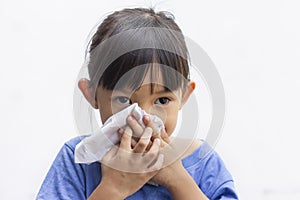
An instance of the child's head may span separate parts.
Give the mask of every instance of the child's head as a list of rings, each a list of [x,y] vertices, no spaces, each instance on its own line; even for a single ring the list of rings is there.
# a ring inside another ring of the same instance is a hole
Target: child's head
[[[138,103],[140,107],[150,114],[158,115],[164,121],[166,130],[168,134],[172,133],[176,125],[178,112],[186,101],[193,90],[195,86],[194,82],[189,81],[189,75],[188,54],[184,38],[180,29],[174,21],[173,15],[163,12],[156,13],[151,9],[137,8],[135,9],[126,9],[115,12],[107,17],[100,25],[97,30],[92,39],[89,51],[90,54],[88,66],[90,80],[83,80],[79,81],[79,87],[92,106],[100,110],[101,118],[103,123],[113,114],[123,109],[132,103]],[[153,44],[151,48],[133,48],[133,50],[126,51],[120,55],[116,56],[116,52],[123,47],[127,47],[136,44]],[[112,42],[105,44],[106,41],[114,36],[119,36]],[[163,46],[168,48],[159,48]],[[110,59],[116,57],[116,59]]]

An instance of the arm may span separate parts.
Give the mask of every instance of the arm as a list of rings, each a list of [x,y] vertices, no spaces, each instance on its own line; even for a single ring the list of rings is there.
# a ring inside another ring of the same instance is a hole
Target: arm
[[[197,169],[193,174],[193,177],[185,170],[180,161],[177,161],[171,165],[159,171],[156,176],[154,176],[152,180],[168,189],[174,199],[197,199],[226,200],[237,200],[238,198],[234,186],[232,178],[230,174],[226,168],[224,164],[216,152],[212,151],[201,161],[198,165],[194,166],[194,170]],[[198,177],[194,176],[198,174]]]
[[[174,163],[162,169],[154,176],[152,180],[157,183],[167,188],[170,193],[171,193],[172,199],[177,200],[185,199],[187,200],[191,199],[192,200],[198,199],[199,200],[206,200],[208,199],[201,190],[194,180],[187,171],[186,171],[181,162],[181,159],[177,159]],[[172,160],[176,158],[176,157],[180,155],[180,146],[188,146],[183,142],[179,143],[176,145],[174,141],[173,144],[170,144],[171,140],[164,130],[159,134],[152,137],[156,138],[160,138],[162,142],[162,146],[167,147],[164,152],[166,160],[170,159]],[[154,129],[152,122],[144,119],[144,123],[148,126],[152,127]]]
[[[170,182],[166,187],[169,191],[174,200],[179,200],[183,199],[190,200],[196,200],[194,199],[201,200],[208,200],[208,199],[200,189],[193,179],[183,167],[182,168],[181,172],[177,172],[176,180]]]
[[[88,199],[89,200],[104,200],[108,199],[113,200],[122,200],[126,198],[126,196],[122,196],[122,195],[118,190],[117,188],[109,186],[109,183],[104,183],[104,181],[101,181],[101,182]]]
[[[223,162],[216,152],[211,149],[208,144],[203,144],[201,149],[201,153],[194,157],[198,164],[193,168],[198,170],[192,172],[192,176],[188,173],[179,160],[172,164],[162,169],[154,176],[152,180],[157,183],[167,188],[170,193],[174,199],[223,199],[228,199],[234,200],[238,199],[234,186],[232,178],[229,172],[226,168]],[[178,151],[178,146],[180,149],[180,143],[174,145],[169,143],[170,140],[166,139],[165,137],[161,137],[162,141],[167,141],[162,143],[164,145],[170,144],[168,149],[175,152]],[[167,150],[166,153],[165,160],[170,159],[168,155]],[[147,125],[151,126],[151,122],[146,122]]]
[[[167,188],[171,195],[174,200],[179,200],[183,199],[190,200],[206,200],[208,199],[195,182],[193,178],[190,175],[184,168],[182,165],[180,159],[173,164],[161,170],[160,171],[153,179],[156,182],[162,185]],[[176,174],[176,176],[173,175]]]

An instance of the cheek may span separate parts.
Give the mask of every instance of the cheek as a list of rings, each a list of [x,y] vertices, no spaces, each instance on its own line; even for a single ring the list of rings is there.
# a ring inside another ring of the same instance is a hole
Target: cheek
[[[155,106],[150,107],[150,109],[144,110],[148,113],[152,115],[156,115],[157,116],[165,123],[166,123],[168,110],[166,110],[160,106],[159,106],[153,105]]]
[[[102,123],[104,124],[107,119],[111,116],[112,116],[112,111],[110,107],[111,106],[106,106],[102,105],[104,106],[100,106],[99,110],[101,118]]]
[[[177,122],[177,118],[178,114],[177,112],[175,113],[175,112],[173,113],[168,115],[166,120],[165,123],[165,127],[166,131],[169,136],[172,134],[175,129]]]
[[[109,101],[108,103],[104,104],[99,104],[101,105],[99,109],[100,114],[103,125],[104,124],[106,120],[114,114],[119,112],[125,108],[126,108],[126,106],[120,107],[116,107],[118,106],[113,107]]]

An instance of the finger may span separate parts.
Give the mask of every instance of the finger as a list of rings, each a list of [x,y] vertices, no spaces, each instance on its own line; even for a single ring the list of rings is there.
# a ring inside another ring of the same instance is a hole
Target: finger
[[[131,128],[128,126],[127,125],[122,136],[120,144],[120,148],[124,150],[131,150],[131,146],[132,132]]]
[[[101,161],[102,162],[106,163],[117,154],[119,147],[116,145],[114,145],[104,156]]]
[[[164,145],[170,144],[171,141],[170,140],[169,136],[166,131],[165,128],[161,128],[159,131],[158,129],[154,124],[148,115],[144,115],[146,116],[143,116],[143,121],[145,125],[150,127],[154,130],[154,134],[153,132],[151,140],[154,141],[156,139],[161,139],[162,141],[161,146],[166,146]]]
[[[129,125],[133,132],[133,136],[135,137],[139,137],[137,138],[141,137],[141,136],[143,133],[144,129],[133,116],[131,116],[131,115],[127,117],[127,124]]]
[[[148,152],[150,149],[153,143],[151,140],[151,138],[145,151],[146,152]]]
[[[159,154],[157,159],[156,162],[155,162],[151,165],[149,166],[148,170],[151,171],[155,171],[160,170],[163,166],[164,160],[164,156],[163,154]]]
[[[152,134],[152,129],[150,127],[146,127],[144,130],[144,132],[135,146],[133,150],[133,152],[138,153],[143,153],[146,149],[150,141]]]
[[[132,135],[131,142],[131,148],[133,149],[137,143],[137,141],[135,141],[139,139],[138,138],[134,138]],[[124,133],[124,129],[122,128],[121,127],[118,131],[119,140],[121,141],[121,139]],[[120,145],[120,142],[119,143]]]
[[[160,134],[153,135],[151,139],[153,142],[157,137],[157,139],[161,139],[161,146],[164,146],[171,143],[170,137],[169,136],[164,128],[162,128],[160,132]]]
[[[151,135],[156,136],[160,134],[160,132],[159,128],[155,126],[155,125],[152,121],[148,115],[144,115],[143,117],[143,121],[145,125],[145,126],[150,127],[152,128],[153,132],[153,134]]]
[[[121,127],[118,131],[119,140],[121,140],[122,137],[124,133],[124,129],[122,128]]]
[[[158,152],[160,148],[161,140],[162,139],[155,139],[153,142],[153,143],[149,151],[150,152]]]
[[[162,140],[164,140],[162,141],[168,144],[172,143],[171,142],[170,138],[165,129],[163,128],[160,135]]]
[[[151,120],[149,115],[144,115],[143,117],[143,121],[146,127],[147,126],[148,126]]]
[[[160,136],[162,135],[156,135],[151,137],[151,141],[153,141],[157,139],[159,139],[161,141],[160,146],[161,147],[163,147],[169,144],[170,143],[166,143],[169,142],[170,139],[168,138],[166,138],[167,142],[166,142],[164,137],[164,139]]]
[[[131,147],[132,149],[136,146],[137,142],[136,140],[132,138],[131,141]]]
[[[151,147],[148,152],[144,154],[144,158],[146,163],[149,163],[149,167],[150,166],[154,163],[157,158],[160,148],[161,140],[159,139],[155,139],[153,142],[153,143]]]

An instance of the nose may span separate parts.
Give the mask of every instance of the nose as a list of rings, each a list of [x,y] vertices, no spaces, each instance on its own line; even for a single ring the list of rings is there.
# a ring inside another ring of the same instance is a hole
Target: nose
[[[150,114],[152,114],[151,112],[152,108],[152,105],[148,103],[144,102],[135,102],[139,104],[137,105],[147,113]]]
[[[164,122],[165,122],[167,115],[166,111],[163,108],[163,107],[156,106],[150,103],[142,102],[137,102],[140,108],[142,109],[148,114],[154,115],[158,117]]]

